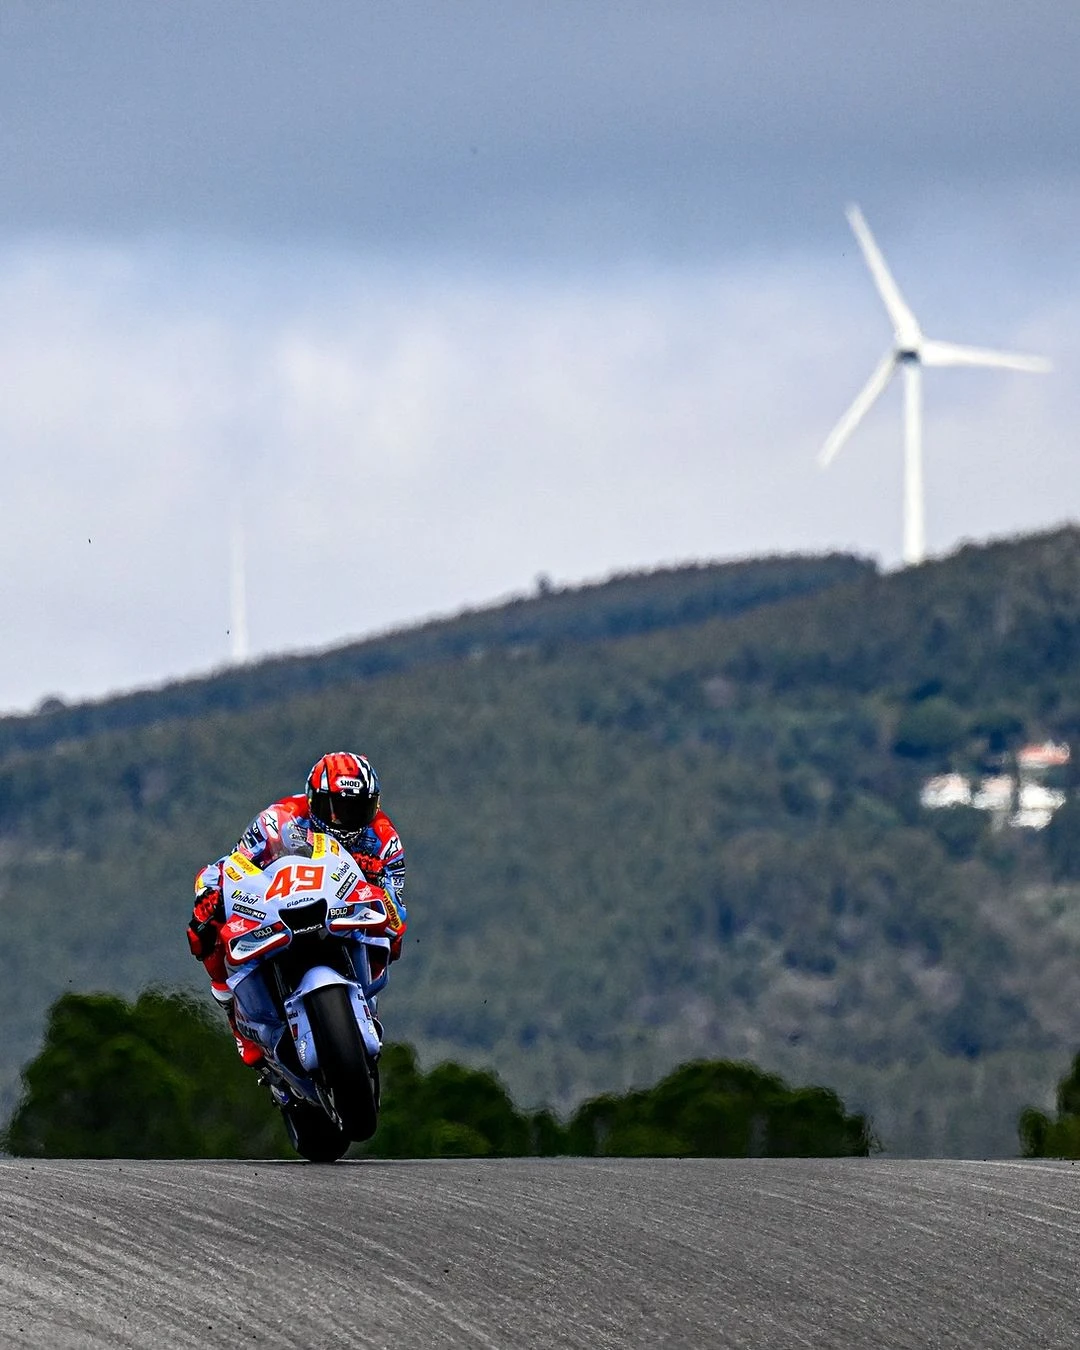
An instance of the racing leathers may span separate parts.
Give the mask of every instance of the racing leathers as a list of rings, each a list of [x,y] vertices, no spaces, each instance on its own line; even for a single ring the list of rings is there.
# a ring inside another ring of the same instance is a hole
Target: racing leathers
[[[221,932],[224,919],[223,885],[228,884],[224,872],[229,854],[203,867],[195,877],[195,904],[187,935],[192,953],[203,963],[211,982],[211,992],[228,1014],[240,1056],[247,1065],[258,1065],[263,1057],[259,1047],[236,1030]],[[370,825],[345,835],[335,830],[334,835],[357,862],[366,880],[385,889],[389,898],[386,936],[390,938],[390,961],[398,959],[408,920],[404,899],[405,858],[399,836],[389,817],[379,808]],[[285,797],[262,810],[243,832],[234,850],[262,869],[284,855],[310,856],[313,834],[326,828],[312,817],[305,794]]]

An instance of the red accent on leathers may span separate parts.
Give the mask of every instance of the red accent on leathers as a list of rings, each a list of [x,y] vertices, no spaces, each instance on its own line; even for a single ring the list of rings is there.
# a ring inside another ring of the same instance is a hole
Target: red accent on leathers
[[[244,1064],[250,1067],[257,1067],[265,1060],[265,1056],[260,1046],[239,1031],[236,1024],[234,1011],[231,1007],[227,1012],[228,1022],[233,1033],[238,1053]]]
[[[211,982],[223,986],[227,983],[228,972],[226,965],[224,944],[219,940],[211,952],[202,961]]]

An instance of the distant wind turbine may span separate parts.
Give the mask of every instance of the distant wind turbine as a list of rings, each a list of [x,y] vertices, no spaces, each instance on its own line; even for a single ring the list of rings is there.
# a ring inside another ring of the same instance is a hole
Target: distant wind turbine
[[[246,596],[245,539],[242,523],[239,519],[234,519],[231,543],[231,622],[230,629],[232,662],[242,664],[248,660],[248,638]]]
[[[845,212],[894,328],[894,343],[828,437],[819,456],[819,464],[824,469],[844,445],[899,368],[904,377],[904,523],[903,556],[907,564],[919,564],[925,556],[924,495],[922,464],[922,421],[921,366],[951,366],[984,367],[1039,373],[1050,371],[1052,365],[1042,358],[957,345],[924,337],[920,325],[901,294],[858,206],[850,205]]]

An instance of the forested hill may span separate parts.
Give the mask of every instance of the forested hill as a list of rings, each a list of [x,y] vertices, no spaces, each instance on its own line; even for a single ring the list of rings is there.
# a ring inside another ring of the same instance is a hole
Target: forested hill
[[[103,731],[154,725],[165,720],[249,709],[294,695],[311,695],[344,682],[400,673],[421,665],[544,644],[548,647],[638,634],[744,612],[788,597],[812,594],[830,586],[875,572],[872,562],[847,555],[791,556],[694,565],[618,575],[604,582],[559,588],[540,577],[537,593],[319,652],[271,658],[251,665],[228,668],[213,675],[70,707],[51,697],[32,715],[0,717],[0,752],[42,746]]]
[[[223,675],[236,707],[210,681],[5,723],[0,748],[0,1010],[6,1083],[37,1047],[45,1008],[65,989],[134,992],[149,980],[199,982],[182,938],[194,868],[229,845],[256,807],[299,784],[316,754],[342,743],[371,753],[408,850],[413,928],[381,1010],[395,1040],[413,1041],[426,1065],[444,1055],[498,1071],[519,1103],[567,1108],[598,1092],[649,1083],[688,1058],[749,1058],[770,1072],[835,1088],[851,1108],[870,1110],[885,1147],[904,1152],[987,1154],[1015,1151],[1018,1110],[1048,1100],[1080,1037],[1080,810],[1071,798],[1044,832],[998,827],[986,811],[922,809],[919,786],[931,772],[1011,773],[1019,746],[1051,736],[1080,748],[1080,531],[1072,530],[980,547],[888,576],[852,559],[775,560],[659,574],[532,600],[383,640],[415,655],[363,674],[360,647]]]

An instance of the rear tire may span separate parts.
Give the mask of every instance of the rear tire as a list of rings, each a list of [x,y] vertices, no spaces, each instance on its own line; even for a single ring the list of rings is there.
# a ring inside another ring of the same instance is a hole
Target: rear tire
[[[345,1132],[337,1127],[321,1109],[302,1103],[295,1102],[281,1108],[286,1130],[292,1146],[300,1156],[314,1163],[331,1163],[341,1158],[350,1146],[351,1140]]]
[[[318,1058],[319,1076],[341,1122],[342,1130],[349,1140],[360,1141],[370,1139],[377,1129],[379,1102],[378,1066],[368,1058],[356,1021],[348,989],[342,985],[328,985],[307,996],[306,1003]]]

